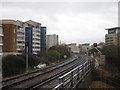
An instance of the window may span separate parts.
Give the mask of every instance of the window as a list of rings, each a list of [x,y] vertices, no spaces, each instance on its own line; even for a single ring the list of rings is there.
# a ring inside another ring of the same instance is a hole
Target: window
[[[24,37],[17,37],[17,39],[24,39]]]
[[[2,46],[0,46],[0,54],[2,51]]]
[[[24,32],[17,32],[17,34],[20,34],[24,35]]]
[[[14,28],[14,33],[16,33],[15,29]]]
[[[0,29],[0,34],[4,33],[3,32],[1,26]]]
[[[18,43],[24,43],[22,41],[18,41]]]
[[[14,43],[16,41],[14,37]]]

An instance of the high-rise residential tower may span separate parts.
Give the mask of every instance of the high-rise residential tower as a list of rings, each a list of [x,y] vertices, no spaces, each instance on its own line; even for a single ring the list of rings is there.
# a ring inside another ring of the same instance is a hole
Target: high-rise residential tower
[[[30,41],[29,41],[30,44],[29,45],[30,48],[28,48],[33,50],[30,50],[32,54],[33,53],[33,54],[37,54],[38,52],[40,52],[40,47],[42,47],[40,46],[40,29],[41,29],[41,23],[40,23],[30,20],[25,22],[27,24],[27,27],[26,27],[25,32],[26,34],[25,34],[25,38],[27,34],[27,37],[29,38]],[[27,38],[26,39],[27,40]],[[31,45],[31,46],[30,45]],[[30,53],[30,52],[29,53]]]
[[[48,49],[53,46],[57,46],[58,44],[58,35],[54,34],[50,35],[47,35],[47,49]]]

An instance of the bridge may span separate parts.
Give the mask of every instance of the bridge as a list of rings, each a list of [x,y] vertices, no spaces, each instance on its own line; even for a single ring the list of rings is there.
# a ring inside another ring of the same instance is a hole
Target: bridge
[[[77,56],[79,55],[74,55],[74,57],[70,58],[70,60],[63,62],[57,65],[46,67],[36,71],[27,73],[20,75],[15,76],[10,78],[4,79],[2,82],[2,88],[3,90],[16,89],[20,89],[24,90],[35,89],[48,88],[52,90],[62,89],[67,88],[74,88],[79,84],[81,84],[85,82],[85,77],[86,79],[92,69],[92,67],[93,61],[91,57],[88,57],[83,55]]]

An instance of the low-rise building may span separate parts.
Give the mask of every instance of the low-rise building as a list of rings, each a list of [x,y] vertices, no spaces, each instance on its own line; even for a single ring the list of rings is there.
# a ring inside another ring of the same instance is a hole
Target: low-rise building
[[[108,34],[105,35],[105,44],[108,45],[114,45],[118,47],[120,47],[120,27],[116,27],[107,29],[105,30],[108,30]]]
[[[74,53],[79,53],[80,51],[79,45],[78,47],[76,43],[72,43],[67,45],[70,49],[70,51]]]
[[[89,43],[84,43],[86,44],[81,44],[79,45],[80,49],[80,52],[86,53],[91,47]]]

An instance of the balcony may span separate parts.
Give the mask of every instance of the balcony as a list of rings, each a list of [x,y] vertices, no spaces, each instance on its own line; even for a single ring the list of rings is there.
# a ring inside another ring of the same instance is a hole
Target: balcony
[[[0,46],[3,46],[2,42],[1,44],[0,42]]]
[[[0,35],[1,37],[4,36],[1,32]]]

